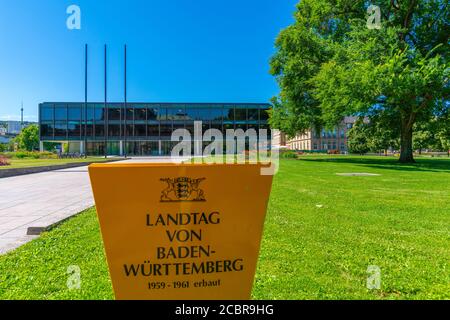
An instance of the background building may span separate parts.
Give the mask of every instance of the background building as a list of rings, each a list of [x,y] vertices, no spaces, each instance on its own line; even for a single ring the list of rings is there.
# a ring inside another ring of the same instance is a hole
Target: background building
[[[19,134],[22,129],[22,125],[20,121],[7,121],[7,134],[13,134],[15,135]]]
[[[105,108],[104,103],[88,103],[85,116],[84,103],[73,103],[48,102],[39,104],[39,120],[41,147],[43,142],[54,142],[69,143],[69,152],[78,152],[93,155],[123,155],[126,151],[126,155],[169,155],[176,142],[170,141],[173,130],[185,127],[193,136],[194,121],[203,121],[203,132],[211,128],[220,129],[224,134],[226,129],[270,129],[267,124],[269,104],[211,103],[128,103],[125,109],[124,103],[108,103]],[[86,139],[86,149],[84,144]]]
[[[285,134],[280,132],[278,133],[279,137],[276,138],[280,146],[285,146],[290,150],[325,152],[331,151],[340,152],[348,152],[347,141],[347,133],[353,126],[356,120],[356,117],[345,117],[341,125],[331,130],[323,129],[319,132],[312,129],[307,130],[305,133],[296,135],[296,136],[288,140]]]

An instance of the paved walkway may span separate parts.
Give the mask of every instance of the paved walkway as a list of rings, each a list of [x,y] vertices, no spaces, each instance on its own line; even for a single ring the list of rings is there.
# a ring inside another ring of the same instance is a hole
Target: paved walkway
[[[0,179],[0,254],[4,254],[39,236],[26,235],[29,227],[46,227],[74,215],[94,205],[94,202],[87,167],[72,168]],[[119,163],[130,162],[169,162],[170,158],[135,158]]]

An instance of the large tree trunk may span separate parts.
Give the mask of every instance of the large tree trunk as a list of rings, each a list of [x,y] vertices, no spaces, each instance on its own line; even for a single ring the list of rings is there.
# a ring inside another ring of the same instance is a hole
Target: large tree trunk
[[[403,115],[401,123],[401,150],[399,162],[403,163],[415,163],[413,155],[413,126],[415,119],[415,114],[408,115]]]

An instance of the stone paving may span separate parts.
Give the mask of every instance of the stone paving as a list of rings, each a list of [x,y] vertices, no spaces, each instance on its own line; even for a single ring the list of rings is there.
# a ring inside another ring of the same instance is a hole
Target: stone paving
[[[27,235],[28,228],[45,228],[70,217],[94,205],[94,202],[87,169],[86,167],[80,167],[0,179],[0,255],[16,248],[39,236],[36,235]],[[171,158],[136,158],[119,162],[169,162]],[[178,162],[186,159],[179,158]]]

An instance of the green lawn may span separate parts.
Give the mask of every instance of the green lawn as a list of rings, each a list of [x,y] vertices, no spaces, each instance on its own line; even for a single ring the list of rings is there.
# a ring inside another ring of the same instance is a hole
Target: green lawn
[[[393,158],[329,156],[305,156],[298,160],[282,160],[280,171],[274,180],[253,294],[254,299],[450,299],[450,159],[420,159],[417,165],[398,165]],[[113,295],[104,256],[95,212],[92,208],[30,243],[0,258],[0,299],[111,299]],[[69,265],[78,265],[81,269],[82,290],[69,290],[66,285],[67,277],[66,270]],[[366,289],[367,269],[370,264],[381,267],[381,290]],[[351,172],[377,173],[381,176],[361,177],[344,177],[335,174]]]
[[[102,157],[88,157],[87,159],[83,158],[77,159],[10,159],[11,165],[7,166],[0,166],[0,170],[20,168],[38,167],[43,166],[49,166],[66,164],[70,163],[87,162],[102,162],[111,159],[100,158]]]

